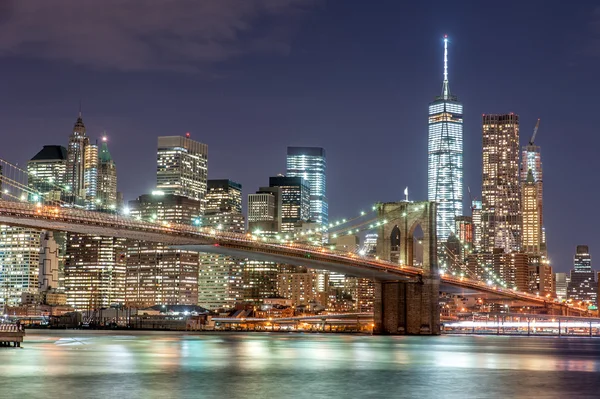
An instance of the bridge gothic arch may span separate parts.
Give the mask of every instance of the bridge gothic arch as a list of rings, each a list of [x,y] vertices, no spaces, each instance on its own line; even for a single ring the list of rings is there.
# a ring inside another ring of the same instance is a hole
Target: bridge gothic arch
[[[423,250],[423,275],[415,281],[376,281],[374,303],[374,331],[383,334],[415,334],[436,335],[440,333],[439,296],[439,286],[440,280],[438,271],[437,258],[436,202],[417,202],[401,201],[376,204],[376,208],[380,225],[378,230],[377,255],[382,259],[402,265],[414,266],[414,245],[413,236],[416,229],[420,226],[423,234],[422,240]]]
[[[401,201],[397,202],[380,203],[376,205],[377,209],[378,219],[386,222],[378,228],[377,255],[382,259],[403,265],[413,266],[413,235],[419,225],[423,233],[422,243],[423,247],[423,267],[425,274],[438,275],[437,255],[436,204],[428,201],[416,202]]]

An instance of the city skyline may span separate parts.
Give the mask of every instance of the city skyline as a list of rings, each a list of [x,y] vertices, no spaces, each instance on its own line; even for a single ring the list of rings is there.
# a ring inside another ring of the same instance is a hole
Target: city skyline
[[[466,15],[465,27],[456,26],[456,22],[440,23],[441,12],[408,39],[396,33],[393,41],[385,34],[386,46],[395,45],[393,55],[372,80],[365,63],[348,64],[348,71],[337,76],[320,53],[317,58],[324,69],[319,75],[331,78],[317,85],[307,83],[307,76],[316,73],[312,68],[303,74],[290,64],[304,59],[297,49],[314,42],[314,35],[300,30],[290,56],[262,56],[277,60],[273,83],[266,84],[256,106],[244,107],[253,96],[247,78],[263,76],[254,67],[258,61],[254,59],[247,75],[212,80],[163,72],[157,73],[164,82],[154,83],[157,90],[174,104],[163,107],[160,99],[154,98],[145,103],[144,111],[133,105],[137,98],[132,91],[116,87],[134,75],[131,88],[138,90],[147,79],[132,72],[100,71],[60,64],[64,70],[51,69],[43,75],[58,76],[68,71],[75,83],[66,85],[53,104],[42,108],[44,95],[19,102],[21,106],[4,101],[0,127],[20,140],[24,114],[30,119],[34,131],[27,143],[13,142],[15,150],[2,156],[21,165],[46,144],[66,145],[65,134],[72,126],[80,97],[88,135],[92,141],[106,129],[112,155],[121,170],[119,188],[128,200],[151,191],[153,184],[154,148],[157,135],[192,133],[192,138],[210,145],[209,179],[228,178],[242,182],[245,196],[256,190],[266,178],[285,171],[285,147],[295,145],[320,146],[328,150],[328,192],[331,220],[356,213],[376,200],[399,200],[405,186],[409,186],[411,199],[426,199],[426,172],[424,154],[426,146],[425,104],[439,91],[440,38],[446,31],[454,42],[451,64],[454,85],[465,106],[465,185],[479,198],[481,130],[478,121],[480,113],[519,113],[521,120],[521,145],[525,145],[537,118],[543,119],[537,141],[544,153],[545,183],[544,224],[548,233],[549,256],[556,271],[568,271],[572,261],[572,248],[579,243],[589,243],[592,254],[599,236],[586,223],[583,210],[575,209],[563,213],[563,207],[585,191],[569,177],[578,176],[577,182],[592,181],[593,166],[583,169],[577,161],[564,156],[565,148],[564,135],[581,135],[590,128],[583,115],[593,112],[592,101],[585,101],[589,91],[585,82],[597,60],[572,51],[563,41],[553,46],[565,58],[539,68],[541,57],[548,54],[548,46],[541,45],[531,52],[536,43],[546,43],[542,37],[532,36],[527,45],[514,44],[515,58],[519,60],[519,72],[502,60],[495,65],[485,64],[486,54],[479,52],[485,41],[493,38],[499,45],[514,42],[516,33],[506,32],[501,26],[492,36],[484,31],[479,39],[465,34],[476,25],[475,16],[482,10],[476,8]],[[0,68],[15,81],[7,83],[7,91],[22,99],[13,86],[40,67],[40,63],[8,57]],[[582,2],[570,14],[582,26],[594,23],[593,5]],[[334,55],[360,54],[362,48],[374,59],[385,60],[385,52],[375,46],[353,49],[343,46]],[[478,85],[477,73],[498,78],[498,88],[507,83],[507,88],[488,93]],[[37,77],[24,85],[27,93],[53,91],[53,83],[40,84]],[[272,86],[287,73],[298,74],[305,87],[290,83],[277,90]],[[355,91],[363,93],[360,100],[333,96],[333,90],[352,80],[352,86],[341,93],[346,96]],[[181,89],[190,82],[212,94],[208,97],[190,97],[190,91]],[[394,174],[395,185],[383,186],[398,163],[417,166]],[[107,84],[107,88],[84,94],[84,87],[95,88],[90,80],[92,76]],[[320,96],[332,103],[322,111],[306,102]],[[565,83],[555,83],[551,89],[543,77],[560,74],[565,75]],[[280,103],[267,113],[257,112],[257,105],[275,100]],[[235,115],[245,126],[235,125],[224,111],[235,106]],[[348,181],[364,182],[364,188],[348,194]],[[561,91],[561,102],[546,100],[550,89]],[[516,27],[529,27],[529,18],[515,16]],[[114,105],[103,102],[109,92],[118,94]],[[332,10],[315,10],[322,20],[331,17]],[[372,18],[386,13],[383,6],[365,17]],[[135,160],[128,159],[133,145],[139,145]],[[161,106],[160,117],[151,115],[148,109]],[[543,12],[550,15],[561,7],[553,5]],[[513,84],[510,80],[517,72],[525,76]],[[293,96],[280,102],[284,89]],[[549,17],[540,27],[548,27],[555,21]],[[411,12],[425,12],[420,6],[412,5]],[[230,148],[233,137],[239,144],[239,150]],[[584,147],[577,158],[586,158],[588,149]],[[536,6],[523,5],[524,15]],[[237,161],[230,163],[226,153],[231,153]],[[27,87],[33,83],[40,85],[35,91]],[[347,162],[362,157],[365,163]],[[15,71],[16,65],[26,65],[21,71]],[[198,104],[205,108],[200,114],[196,111]],[[241,90],[233,89],[232,84],[240,85]],[[293,103],[298,112],[289,111]],[[343,20],[339,27],[346,32]],[[372,180],[370,176],[387,176]],[[400,69],[399,62],[409,66]],[[590,162],[597,162],[590,154]]]

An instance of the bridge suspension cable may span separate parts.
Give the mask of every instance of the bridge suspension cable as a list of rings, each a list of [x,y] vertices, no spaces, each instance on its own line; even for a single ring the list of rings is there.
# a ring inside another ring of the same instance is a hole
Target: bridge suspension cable
[[[66,186],[63,186],[49,179],[44,181],[43,184],[46,192],[38,191],[31,187],[31,180],[35,179],[35,175],[31,174],[27,171],[12,163],[0,158],[0,195],[5,199],[9,199],[19,201],[25,201],[43,204],[49,204],[64,207],[84,207],[85,198],[76,193],[70,193]],[[65,202],[65,198],[70,199]]]

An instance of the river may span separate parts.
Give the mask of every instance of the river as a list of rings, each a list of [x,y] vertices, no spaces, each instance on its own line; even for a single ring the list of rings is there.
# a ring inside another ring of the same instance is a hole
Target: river
[[[28,333],[22,348],[0,348],[0,398],[339,398],[505,398],[522,397],[533,398],[600,398],[600,339],[484,336],[399,337],[383,336],[285,333],[217,333],[189,335],[150,332],[125,334],[110,332],[37,331]]]

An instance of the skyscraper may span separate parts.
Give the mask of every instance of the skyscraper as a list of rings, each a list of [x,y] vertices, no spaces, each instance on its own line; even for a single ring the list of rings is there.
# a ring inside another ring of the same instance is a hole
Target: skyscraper
[[[114,304],[123,304],[125,300],[126,246],[126,240],[122,238],[104,237],[80,234],[68,234],[67,247],[67,252],[64,271],[65,275],[65,291],[67,295],[67,303],[78,310],[92,310],[110,306]]]
[[[522,184],[521,188],[522,224],[522,248],[525,253],[533,255],[542,255],[542,237],[541,214],[540,202],[538,200],[538,189],[531,169],[530,168],[526,179]]]
[[[68,195],[72,201],[84,199],[86,197],[84,183],[85,161],[85,150],[89,143],[89,139],[86,135],[86,129],[82,119],[81,111],[80,111],[68,143],[67,154],[65,189]]]
[[[67,151],[65,147],[56,145],[46,145],[27,163],[28,179],[28,186],[32,189],[40,194],[45,201],[59,201],[64,187],[67,164]]]
[[[108,149],[107,138],[103,136],[101,146],[98,155],[97,184],[97,196],[96,200],[97,204],[97,209],[105,211],[115,211],[117,207],[117,172],[115,163]]]
[[[567,298],[576,302],[581,301],[587,302],[594,305],[597,305],[597,292],[596,275],[593,270],[591,264],[591,256],[587,245],[577,245],[576,252],[574,259],[574,269],[572,269],[570,276],[570,282],[568,283]]]
[[[482,190],[482,250],[491,252],[495,248],[501,248],[506,252],[517,251],[521,250],[521,203],[519,179],[519,116],[512,113],[501,115],[483,115],[483,157]]]
[[[307,221],[310,216],[310,191],[308,185],[308,181],[300,177],[291,177],[278,176],[269,178],[269,187],[279,187],[281,199],[281,232],[286,233],[293,232],[295,224],[302,221]]]
[[[326,154],[324,148],[312,147],[287,147],[287,177],[301,177],[308,181],[310,192],[310,219],[322,225],[328,224],[328,203],[326,193]]]
[[[208,145],[190,139],[189,132],[185,137],[177,136],[162,136],[158,138],[157,165],[157,189],[167,194],[175,194],[202,201],[202,213],[204,213],[204,203],[207,190],[207,157]]]
[[[429,106],[428,159],[428,200],[437,202],[437,231],[439,243],[444,243],[455,229],[455,217],[462,214],[463,174],[463,107],[456,96],[452,95],[449,88],[448,73],[448,37],[444,36],[444,67],[442,92]]]
[[[199,258],[200,263],[198,279],[198,305],[211,310],[223,309],[224,310],[233,308],[235,303],[242,300],[242,272],[244,265],[243,259],[218,254],[200,253]],[[226,232],[245,233],[245,219],[242,213],[242,188],[241,184],[226,179],[221,180],[208,180],[208,189],[206,197],[206,210],[201,223],[203,227],[209,227]]]
[[[521,180],[524,190],[525,184],[533,185],[536,191],[537,211],[538,215],[536,221],[539,226],[535,226],[535,230],[538,235],[534,242],[530,240],[526,243],[526,235],[531,237],[531,228],[533,228],[531,224],[526,226],[525,219],[523,221],[523,248],[526,252],[535,251],[544,256],[547,256],[547,251],[543,220],[543,176],[540,147],[535,145],[533,141],[535,138],[533,135],[528,145],[523,147],[521,165]],[[536,132],[539,125],[539,120],[536,126]],[[530,230],[529,232],[525,231],[526,227]],[[531,209],[532,204],[528,205]],[[530,193],[530,197],[534,194]],[[525,213],[522,217],[525,218]],[[531,172],[531,178],[529,175]]]
[[[98,168],[98,148],[97,144],[89,144],[85,147],[84,156],[84,188],[86,208],[89,209],[96,209],[98,205],[96,199],[97,194]]]
[[[158,304],[179,305],[197,305],[198,298],[199,252],[176,250],[165,244],[140,241],[136,241],[129,244],[127,251],[126,296],[126,303],[133,306],[144,307]],[[160,222],[190,225],[200,217],[201,201],[184,196],[157,192],[150,195],[143,195],[129,202],[130,215],[135,218]]]

